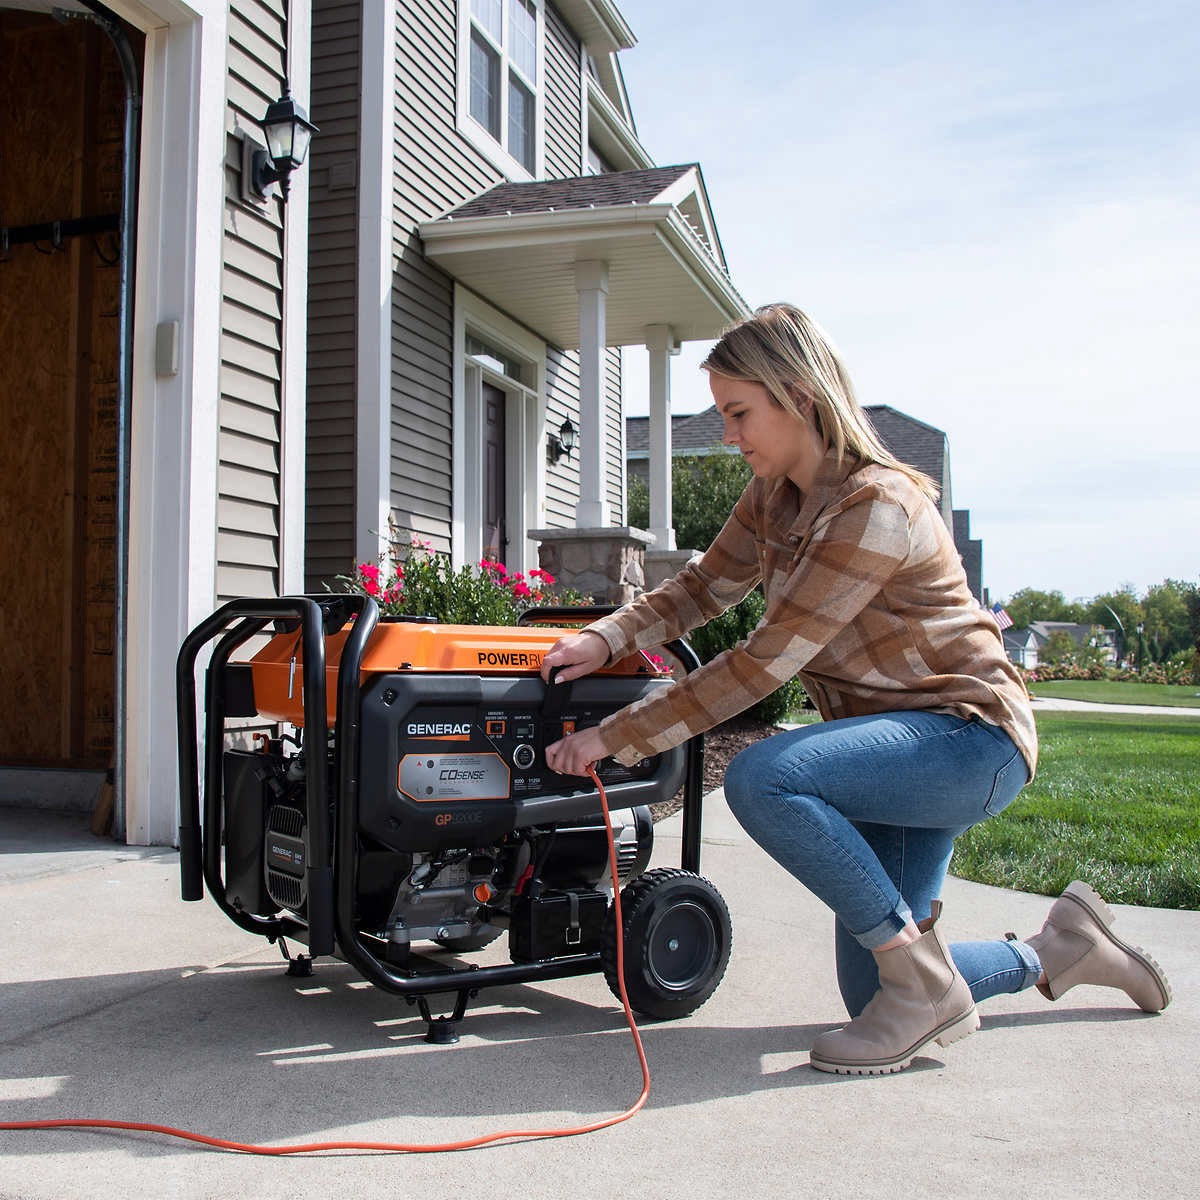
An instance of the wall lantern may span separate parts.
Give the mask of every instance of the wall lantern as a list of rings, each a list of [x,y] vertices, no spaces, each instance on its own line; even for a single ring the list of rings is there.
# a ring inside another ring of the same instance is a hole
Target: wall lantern
[[[244,180],[253,199],[266,199],[271,184],[278,182],[282,199],[286,203],[291,173],[305,162],[312,135],[320,131],[308,119],[304,109],[291,97],[286,82],[283,96],[269,105],[260,123],[267,142],[267,150],[245,143],[249,162],[244,161]]]
[[[550,461],[555,464],[565,457],[569,458],[576,445],[577,431],[568,417],[560,426],[557,434],[552,433],[548,434],[548,450]]]

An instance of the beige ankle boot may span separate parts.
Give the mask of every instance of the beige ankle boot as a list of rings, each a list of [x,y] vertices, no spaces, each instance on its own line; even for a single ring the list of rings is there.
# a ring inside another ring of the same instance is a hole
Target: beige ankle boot
[[[956,968],[940,931],[935,928],[941,909],[940,901],[932,902],[930,918],[917,925],[922,935],[917,941],[885,951],[874,951],[881,987],[859,1016],[842,1029],[819,1035],[809,1052],[812,1067],[827,1072],[870,1075],[902,1071],[931,1040],[945,1047],[977,1030],[979,1021],[969,987]]]
[[[1114,987],[1124,991],[1145,1012],[1159,1012],[1171,1002],[1171,989],[1162,969],[1143,949],[1125,943],[1111,931],[1114,915],[1098,894],[1086,883],[1074,881],[1052,907],[1042,931],[1025,941],[1037,954],[1043,968],[1044,980],[1037,985],[1044,996],[1055,1001],[1072,987],[1082,984]]]

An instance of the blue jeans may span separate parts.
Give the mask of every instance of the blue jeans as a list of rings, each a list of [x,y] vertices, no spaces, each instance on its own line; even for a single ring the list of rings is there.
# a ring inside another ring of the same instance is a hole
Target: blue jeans
[[[1028,780],[1027,766],[1008,735],[996,726],[943,713],[910,710],[810,725],[769,737],[741,752],[729,765],[724,790],[731,809],[749,836],[835,912],[838,981],[847,1010],[855,1017],[879,987],[873,950],[891,939],[909,922],[929,917],[931,900],[939,898],[957,834],[1008,806]],[[1029,987],[1039,978],[1041,968],[1033,949],[1018,941],[955,943],[950,949],[976,1000]]]

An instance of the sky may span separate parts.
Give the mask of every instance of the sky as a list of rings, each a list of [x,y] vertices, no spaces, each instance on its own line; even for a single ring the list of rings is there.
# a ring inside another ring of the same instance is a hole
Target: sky
[[[954,507],[970,509],[972,536],[982,539],[984,584],[996,600],[1028,586],[1081,599],[1131,584],[1139,594],[1166,577],[1200,581],[1200,8],[1189,2],[907,0],[879,3],[761,0],[735,7],[697,0],[681,9],[658,0],[617,0],[640,44],[619,56],[640,138],[659,165],[699,161],[733,282],[750,305],[789,299],[825,327],[849,366],[861,403],[890,405],[948,433]],[[712,403],[699,363],[711,343],[688,343],[672,367],[672,412],[696,412]],[[644,352],[626,351],[631,414],[646,413]]]

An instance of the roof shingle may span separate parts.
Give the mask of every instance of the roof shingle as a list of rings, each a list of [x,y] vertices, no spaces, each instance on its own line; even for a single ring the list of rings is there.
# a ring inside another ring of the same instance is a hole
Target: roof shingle
[[[649,203],[698,164],[679,165],[561,179],[500,184],[451,211],[441,219],[446,220],[567,210]]]

